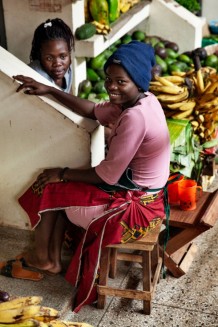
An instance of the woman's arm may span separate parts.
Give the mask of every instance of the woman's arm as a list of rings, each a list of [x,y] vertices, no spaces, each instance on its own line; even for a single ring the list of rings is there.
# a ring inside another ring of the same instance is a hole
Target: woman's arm
[[[21,75],[17,75],[12,77],[18,81],[22,82],[22,83],[18,88],[16,91],[17,92],[24,90],[25,93],[31,95],[51,95],[64,105],[66,106],[73,111],[81,115],[82,116],[93,119],[97,119],[96,118],[94,114],[94,102],[84,99],[82,99],[78,97],[60,90],[54,87],[53,87],[40,83],[29,77]]]
[[[52,183],[67,181],[82,182],[93,184],[96,184],[104,182],[103,181],[97,174],[95,171],[95,168],[85,169],[56,168],[52,168],[50,169],[45,169],[37,178],[37,187],[39,187],[44,188],[47,184]]]

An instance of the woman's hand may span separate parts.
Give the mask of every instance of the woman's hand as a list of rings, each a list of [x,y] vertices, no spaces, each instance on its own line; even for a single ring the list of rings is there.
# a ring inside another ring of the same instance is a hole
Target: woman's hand
[[[51,169],[45,169],[37,178],[36,183],[38,188],[42,188],[43,189],[47,184],[52,183],[60,182],[60,173],[62,170],[62,168],[53,168]]]
[[[18,92],[22,90],[24,90],[24,93],[32,95],[42,95],[49,94],[51,89],[51,87],[44,84],[40,83],[29,77],[21,75],[20,75],[13,76],[13,78],[18,81],[24,83],[17,88],[16,92]]]

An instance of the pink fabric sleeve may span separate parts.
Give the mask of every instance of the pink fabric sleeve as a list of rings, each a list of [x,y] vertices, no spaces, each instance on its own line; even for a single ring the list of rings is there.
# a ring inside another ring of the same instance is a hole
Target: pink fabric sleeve
[[[105,126],[109,124],[109,123],[113,123],[117,120],[121,113],[122,112],[120,108],[116,105],[114,105],[109,102],[102,102],[104,103],[99,103],[95,104],[94,112],[95,116],[100,123],[101,125]]]
[[[134,110],[129,110],[119,119],[119,123],[116,129],[114,134],[111,139],[108,153],[105,160],[104,160],[95,168],[98,175],[107,183],[112,185],[117,183],[119,179],[133,158],[144,138],[146,130],[143,118],[140,111],[136,111]]]

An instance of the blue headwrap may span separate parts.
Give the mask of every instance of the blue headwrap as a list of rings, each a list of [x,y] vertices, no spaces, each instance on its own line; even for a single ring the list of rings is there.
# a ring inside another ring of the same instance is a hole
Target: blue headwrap
[[[126,44],[123,44],[109,57],[104,66],[104,70],[105,72],[109,65],[114,64],[120,64],[126,71],[135,84],[139,87],[144,91],[148,90],[151,79],[151,70],[155,63],[155,57],[154,50],[152,46],[143,42],[137,41],[132,41]]]

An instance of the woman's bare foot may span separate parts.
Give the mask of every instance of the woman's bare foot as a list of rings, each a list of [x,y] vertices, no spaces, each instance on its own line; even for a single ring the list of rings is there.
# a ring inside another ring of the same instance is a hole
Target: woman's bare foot
[[[43,258],[38,258],[38,257],[34,252],[28,253],[30,252],[25,252],[15,258],[22,261],[22,258],[25,262],[25,265],[29,267],[34,268],[41,271],[51,275],[60,273],[62,271],[62,267],[61,263],[56,263],[56,264],[47,260],[41,259]]]

